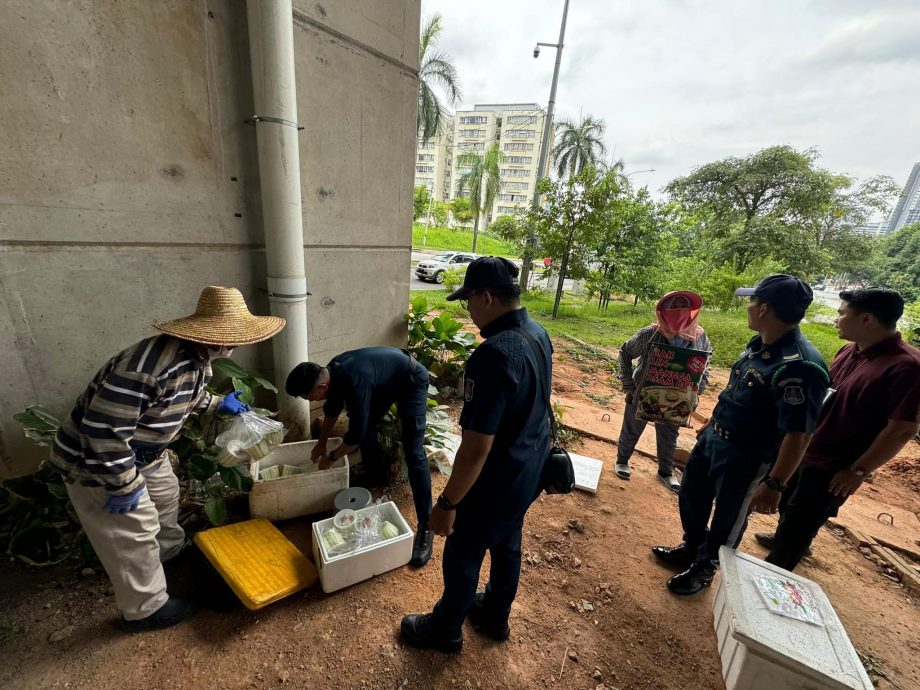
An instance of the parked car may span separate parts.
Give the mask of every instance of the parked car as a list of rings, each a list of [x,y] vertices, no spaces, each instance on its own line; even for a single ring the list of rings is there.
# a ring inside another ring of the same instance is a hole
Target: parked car
[[[445,252],[419,262],[415,271],[416,275],[420,280],[434,282],[441,284],[444,280],[444,273],[448,270],[456,268],[464,268],[477,257],[473,253],[455,252]]]

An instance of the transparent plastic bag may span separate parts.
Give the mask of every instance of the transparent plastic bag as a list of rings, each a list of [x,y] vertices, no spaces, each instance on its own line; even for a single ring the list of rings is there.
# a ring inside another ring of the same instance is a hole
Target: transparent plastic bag
[[[215,443],[220,449],[217,460],[220,465],[230,467],[260,459],[282,442],[286,431],[282,423],[259,415],[251,411],[243,412],[235,417],[229,428],[217,436]]]

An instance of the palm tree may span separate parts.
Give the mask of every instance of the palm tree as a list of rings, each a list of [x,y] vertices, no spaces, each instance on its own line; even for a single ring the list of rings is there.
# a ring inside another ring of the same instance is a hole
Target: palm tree
[[[608,162],[603,160],[597,164],[598,170],[604,174],[613,174],[618,184],[623,187],[629,187],[629,183],[628,176],[625,172],[625,162],[623,158],[618,159],[614,157]]]
[[[499,165],[501,158],[499,147],[496,143],[483,154],[472,152],[465,153],[458,157],[458,167],[470,169],[460,177],[458,184],[458,190],[461,194],[465,191],[469,192],[471,210],[474,214],[474,230],[472,252],[475,254],[479,228],[479,220],[481,215],[486,215],[491,208],[500,189],[500,170]]]
[[[438,12],[428,19],[421,32],[419,48],[419,80],[417,122],[417,133],[424,143],[434,137],[444,125],[445,118],[441,104],[433,88],[436,84],[445,91],[449,104],[453,106],[462,99],[457,72],[452,59],[447,53],[436,49],[442,29],[441,16]]]
[[[570,120],[562,120],[555,126],[558,142],[553,148],[552,157],[559,178],[580,174],[587,165],[598,167],[607,152],[603,139],[605,131],[605,120],[586,114],[578,125]]]

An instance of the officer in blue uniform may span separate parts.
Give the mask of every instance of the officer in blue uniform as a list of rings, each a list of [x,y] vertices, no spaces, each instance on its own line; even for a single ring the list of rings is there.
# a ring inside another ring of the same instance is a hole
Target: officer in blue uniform
[[[432,502],[430,469],[423,445],[426,426],[429,375],[426,369],[404,351],[390,347],[368,347],[343,353],[335,357],[324,367],[312,362],[300,363],[289,375],[286,382],[286,393],[312,401],[324,401],[324,419],[319,438],[311,457],[324,470],[333,462],[360,447],[364,476],[352,477],[352,483],[373,486],[384,484],[387,479],[387,459],[382,456],[377,441],[377,423],[395,402],[399,414],[409,482],[412,490],[417,519],[417,528],[410,564],[421,567],[431,558],[433,535],[429,525]],[[329,453],[327,442],[342,410],[347,410],[349,425],[341,446]]]
[[[465,401],[460,420],[463,432],[450,479],[433,508],[431,525],[436,534],[447,537],[443,558],[444,591],[432,614],[406,616],[401,623],[402,638],[412,646],[455,652],[462,648],[462,623],[468,616],[479,632],[500,642],[510,636],[508,618],[520,580],[522,529],[525,514],[542,489],[540,479],[550,446],[549,410],[541,389],[541,361],[550,378],[552,345],[544,329],[528,317],[527,310],[519,306],[518,268],[506,259],[485,256],[469,264],[463,286],[446,299],[465,301],[471,317],[485,339],[467,362],[464,381]],[[488,549],[491,561],[490,576],[484,592],[476,593],[482,561]]]
[[[771,468],[800,462],[815,427],[830,380],[825,363],[816,348],[803,336],[798,326],[812,300],[812,289],[803,281],[790,275],[775,275],[764,279],[754,288],[740,288],[735,294],[752,297],[748,309],[748,327],[757,332],[732,368],[728,385],[721,393],[711,418],[701,429],[684,474],[679,497],[680,515],[684,533],[683,543],[675,547],[656,546],[651,550],[660,561],[683,571],[668,580],[667,587],[677,595],[691,595],[710,585],[717,569],[719,547],[726,545],[736,548],[742,538],[750,511],[774,512],[785,485],[772,475]]]

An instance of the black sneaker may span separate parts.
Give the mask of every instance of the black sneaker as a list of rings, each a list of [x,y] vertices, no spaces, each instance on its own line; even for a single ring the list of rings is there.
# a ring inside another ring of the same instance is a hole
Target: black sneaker
[[[455,653],[461,651],[463,643],[462,633],[459,637],[450,637],[435,629],[430,622],[431,614],[415,614],[405,616],[401,623],[401,633],[404,640],[411,646],[421,649],[432,649],[447,653]]]
[[[685,543],[682,543],[675,547],[656,546],[651,549],[652,553],[662,562],[668,565],[684,569],[689,567],[696,559],[698,551],[697,547],[691,547]]]
[[[667,587],[675,594],[682,596],[687,596],[695,594],[711,585],[716,571],[715,567],[699,562],[695,562],[686,570],[670,578],[667,582]]]
[[[196,613],[198,609],[198,605],[189,600],[174,597],[170,597],[162,607],[152,614],[142,619],[130,621],[120,620],[119,625],[120,629],[126,632],[140,632],[167,628],[177,624]]]
[[[485,592],[477,592],[475,596],[474,603],[468,613],[467,618],[478,632],[497,641],[506,641],[510,636],[510,628],[507,619],[502,619],[496,620],[494,616],[491,616],[485,607]]]
[[[433,545],[433,531],[429,528],[419,528],[414,539],[411,559],[409,564],[415,567],[422,567],[429,561],[432,555]]]

